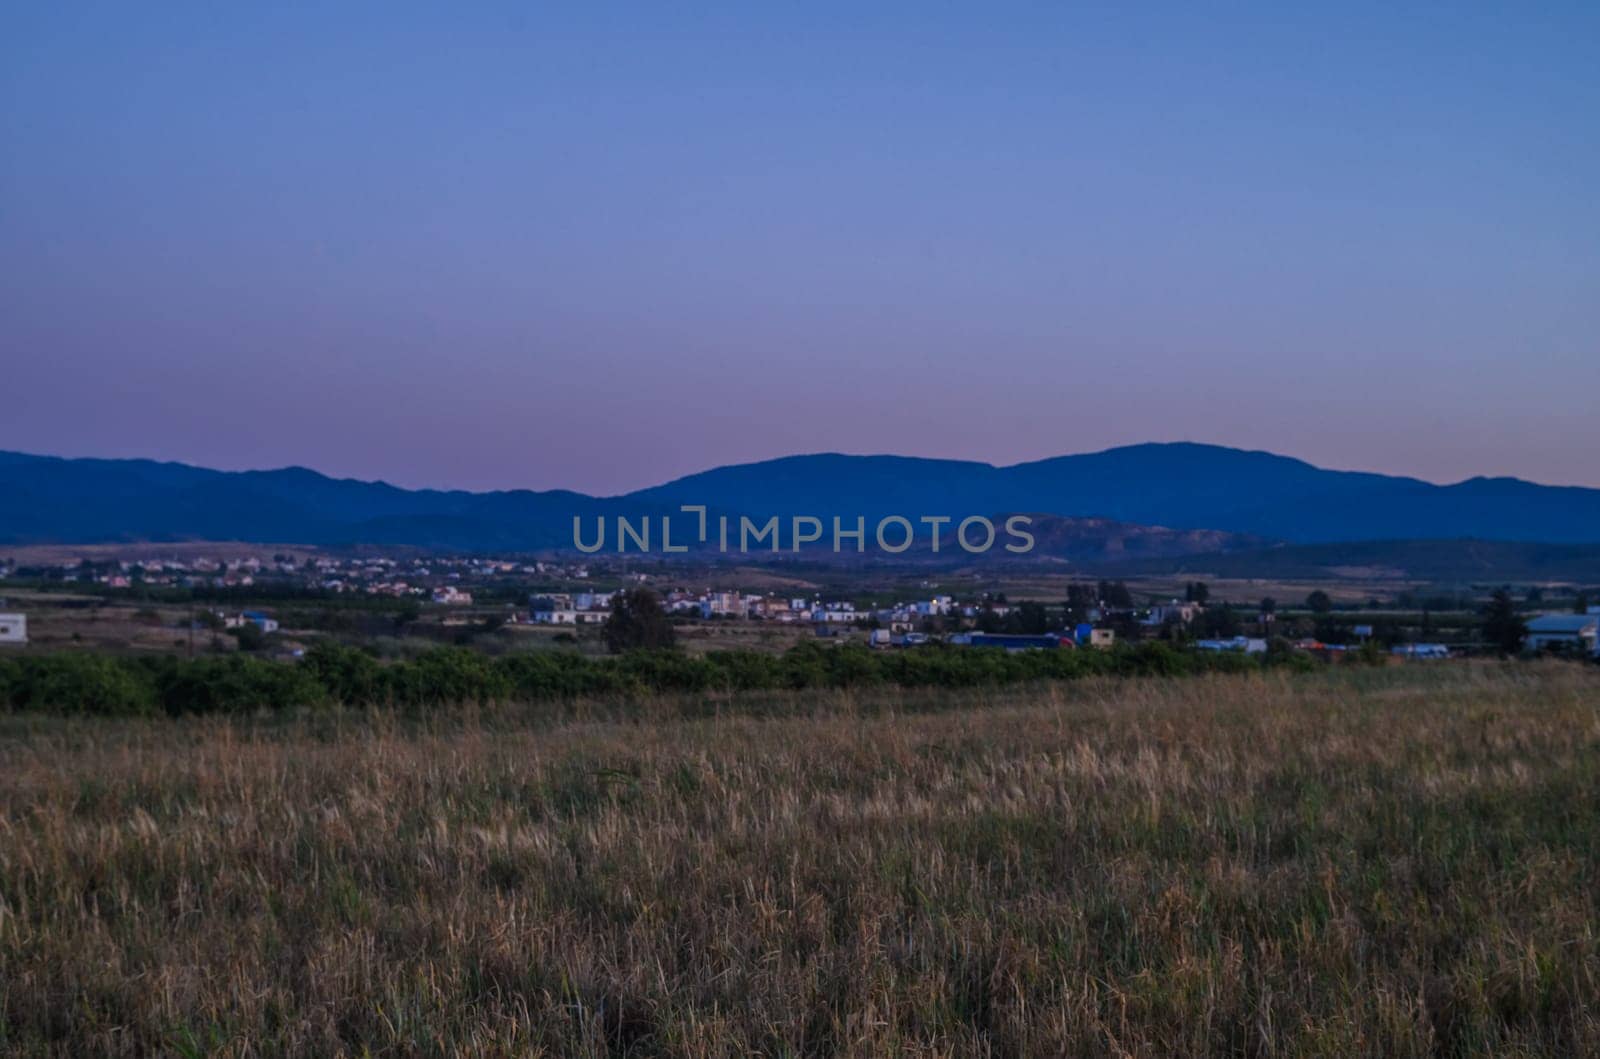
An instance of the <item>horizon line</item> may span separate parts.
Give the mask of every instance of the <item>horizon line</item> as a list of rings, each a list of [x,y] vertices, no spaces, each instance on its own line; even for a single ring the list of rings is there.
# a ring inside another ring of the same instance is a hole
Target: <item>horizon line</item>
[[[1325,473],[1370,475],[1446,488],[1482,481],[1513,482],[1545,488],[1600,491],[1600,486],[1540,481],[1515,475],[1474,475],[1453,481],[1439,481],[1412,474],[1357,468],[1328,467],[1294,455],[1267,450],[1186,439],[1169,441],[1147,441],[1001,463],[981,459],[912,455],[903,453],[820,450],[716,464],[624,492],[594,493],[567,487],[536,488],[524,486],[476,490],[456,486],[402,485],[380,477],[367,478],[348,474],[340,474],[293,462],[274,466],[220,467],[188,460],[140,456],[67,455],[0,448],[0,455],[69,462],[80,461],[145,463],[225,474],[257,474],[303,471],[331,481],[380,486],[411,492],[465,493],[472,496],[511,493],[572,494],[598,500],[622,499],[716,471],[796,460],[829,457],[866,460],[886,459],[970,465],[1000,471],[1063,459],[1098,456],[1121,451],[1144,448],[1199,448],[1288,460]]]

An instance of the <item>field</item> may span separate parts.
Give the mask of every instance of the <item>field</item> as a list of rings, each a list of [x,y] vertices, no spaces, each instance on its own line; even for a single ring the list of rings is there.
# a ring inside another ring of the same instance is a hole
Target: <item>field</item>
[[[0,1052],[19,1054],[424,1055],[1315,1055],[1600,1054],[1600,672],[1547,664],[1419,666],[1149,680],[1093,679],[996,691],[809,692],[399,713],[331,711],[280,718],[109,719],[0,715]]]

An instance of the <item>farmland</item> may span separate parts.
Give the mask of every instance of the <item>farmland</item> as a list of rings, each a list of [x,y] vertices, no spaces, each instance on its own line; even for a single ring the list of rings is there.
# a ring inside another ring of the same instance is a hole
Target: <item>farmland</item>
[[[1600,675],[1593,667],[1547,662],[1251,672],[1170,679],[1097,677],[1005,688],[774,691],[400,711],[339,709],[176,719],[0,715],[0,1051],[22,1054],[563,1055],[1600,1054]]]

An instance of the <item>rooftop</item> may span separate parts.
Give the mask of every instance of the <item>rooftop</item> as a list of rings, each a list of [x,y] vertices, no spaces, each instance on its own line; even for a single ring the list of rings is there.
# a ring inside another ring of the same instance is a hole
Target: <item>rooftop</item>
[[[1557,633],[1578,634],[1595,631],[1600,624],[1600,616],[1589,614],[1545,614],[1528,621],[1528,630],[1532,633]]]

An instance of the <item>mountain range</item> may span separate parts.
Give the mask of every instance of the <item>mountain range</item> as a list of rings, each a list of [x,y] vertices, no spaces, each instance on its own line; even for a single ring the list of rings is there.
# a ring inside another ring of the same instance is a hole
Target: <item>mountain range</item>
[[[630,498],[658,503],[719,503],[733,510],[865,514],[869,519],[895,513],[957,515],[1000,512],[1044,512],[1182,529],[1209,529],[1303,543],[1384,539],[1459,538],[1556,543],[1600,542],[1600,489],[1547,486],[1512,478],[1475,478],[1443,487],[1414,478],[1322,469],[1300,460],[1269,453],[1190,443],[1136,445],[1001,467],[976,462],[830,454],[792,457],[715,469],[632,494]]]
[[[805,455],[717,468],[621,496],[595,497],[574,492],[409,490],[380,482],[335,479],[304,468],[231,472],[139,459],[76,459],[0,451],[0,544],[184,540],[233,540],[342,546],[364,544],[472,551],[538,551],[571,547],[573,517],[654,516],[676,512],[681,504],[703,504],[714,513],[878,519],[888,515],[961,517],[1025,512],[1056,516],[1041,531],[1040,555],[1155,556],[1236,552],[1281,543],[1304,545],[1376,540],[1463,539],[1581,545],[1600,542],[1600,489],[1547,486],[1511,478],[1474,478],[1448,486],[1381,474],[1329,470],[1271,453],[1189,443],[1137,445],[1007,466],[895,456]]]

